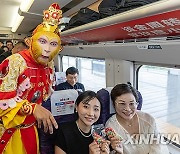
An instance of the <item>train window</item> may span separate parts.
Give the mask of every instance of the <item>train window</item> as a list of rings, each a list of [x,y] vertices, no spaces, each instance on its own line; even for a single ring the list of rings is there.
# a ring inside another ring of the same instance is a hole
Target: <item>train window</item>
[[[77,68],[78,68],[79,72],[79,82],[83,83],[85,87],[86,90],[92,90],[97,91],[101,89],[106,87],[105,67],[105,60],[95,59],[88,58],[76,57],[64,56],[62,57],[63,71],[66,71],[67,68],[73,66]]]
[[[139,90],[142,94],[143,97],[143,101],[142,110],[146,112],[151,114],[154,118],[158,119],[167,123],[169,123],[177,127],[180,127],[180,96],[179,98],[180,92],[180,69],[176,69],[161,67],[143,65],[139,70],[138,76],[138,82]]]
[[[72,66],[76,67],[76,58],[74,57],[64,56],[62,57],[63,67],[63,72],[65,72],[66,71],[68,67],[72,67]]]

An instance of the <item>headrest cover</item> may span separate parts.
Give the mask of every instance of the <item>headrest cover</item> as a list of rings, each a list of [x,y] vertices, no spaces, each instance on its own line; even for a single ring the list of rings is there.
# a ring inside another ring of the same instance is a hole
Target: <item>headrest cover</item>
[[[62,17],[62,10],[60,10],[60,6],[56,3],[53,3],[49,8],[48,10],[44,10],[44,12],[43,23],[42,23],[36,27],[35,31],[34,29],[32,36],[33,35],[38,32],[43,31],[49,31],[57,34],[58,36],[59,34],[59,30],[58,26],[60,22],[60,20]]]

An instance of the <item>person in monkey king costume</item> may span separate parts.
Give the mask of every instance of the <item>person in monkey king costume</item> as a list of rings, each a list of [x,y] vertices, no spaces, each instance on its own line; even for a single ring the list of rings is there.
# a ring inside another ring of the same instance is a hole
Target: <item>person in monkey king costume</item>
[[[47,132],[53,133],[53,127],[57,128],[58,126],[54,118],[50,112],[41,106],[41,103],[47,99],[51,95],[53,78],[54,74],[54,70],[53,59],[62,49],[58,25],[62,16],[62,11],[57,3],[53,3],[49,8],[50,9],[44,11],[43,23],[37,26],[32,35],[31,39],[30,48],[27,50],[20,51],[19,53],[14,54],[3,61],[3,62],[0,66],[0,153],[7,154],[35,154],[39,153],[39,143],[37,131],[37,127],[44,127],[44,131]]]

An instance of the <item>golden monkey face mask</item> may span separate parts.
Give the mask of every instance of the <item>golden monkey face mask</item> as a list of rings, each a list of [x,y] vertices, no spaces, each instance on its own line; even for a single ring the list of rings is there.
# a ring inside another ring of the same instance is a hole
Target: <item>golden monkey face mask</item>
[[[51,32],[39,32],[34,35],[33,35],[32,39],[31,48],[31,54],[34,60],[38,63],[43,64],[41,65],[45,65],[49,62],[52,61],[52,60],[62,49],[60,37],[56,34]]]
[[[59,31],[58,25],[61,17],[62,17],[62,11],[61,11],[59,6],[57,3],[53,3],[49,8],[49,9],[44,11],[44,14],[43,23],[37,26],[33,33],[31,40],[30,52],[34,60],[38,63],[43,65],[47,65],[47,63],[53,60],[53,59],[62,49]]]

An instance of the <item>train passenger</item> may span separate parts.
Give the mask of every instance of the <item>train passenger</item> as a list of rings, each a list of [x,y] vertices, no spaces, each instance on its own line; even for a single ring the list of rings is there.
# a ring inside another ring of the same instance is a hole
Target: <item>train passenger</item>
[[[8,48],[10,52],[13,48],[14,47],[12,41],[8,40],[6,41],[6,45]]]
[[[136,92],[134,88],[127,84],[118,84],[112,89],[111,93],[111,97],[113,104],[115,108],[116,114],[109,118],[109,119],[106,123],[106,127],[110,127],[114,129],[116,133],[120,135],[123,139],[123,145],[121,148],[117,146],[114,144],[112,144],[113,149],[120,153],[127,154],[162,154],[161,149],[162,151],[162,146],[164,146],[163,149],[167,147],[165,146],[167,145],[162,145],[159,143],[155,143],[154,141],[158,141],[157,136],[158,138],[158,132],[156,126],[155,119],[150,115],[141,111],[136,110],[137,104],[137,96]],[[166,149],[164,153],[168,153],[168,149]],[[150,138],[145,140],[148,136],[153,138]]]
[[[0,63],[3,63],[1,62],[12,54],[11,51],[10,52],[7,46],[2,46],[2,48],[4,51],[0,56]]]
[[[58,126],[52,114],[48,110],[41,106],[41,103],[45,100],[51,95],[51,91],[53,79],[53,69],[54,67],[52,61],[53,59],[62,49],[58,26],[62,13],[58,4],[55,3],[50,6],[48,10],[44,11],[44,19],[43,23],[37,26],[33,33],[29,50],[24,50],[7,58],[0,66],[0,153],[7,154],[14,154],[12,153],[21,154],[38,154],[39,152],[38,136],[37,131],[37,126],[39,127],[44,126],[44,131],[47,132],[53,133],[53,125],[56,129]],[[55,18],[51,14],[56,14]]]
[[[25,50],[23,49],[28,49],[27,45],[22,41],[18,42],[13,48],[12,51],[7,51],[1,54],[0,57],[0,62],[1,64],[3,60],[4,60],[11,55],[20,51]]]
[[[16,43],[12,50],[12,54],[18,53],[18,52],[23,50],[28,49],[28,47],[25,43],[24,41],[18,41],[20,42]]]
[[[101,104],[98,97],[96,93],[92,91],[86,91],[82,93],[78,96],[78,97],[75,104],[75,113],[77,116],[77,120],[72,122],[64,123],[60,125],[57,131],[55,143],[56,144],[55,149],[55,154],[76,154],[80,153],[85,154],[108,154],[109,152],[109,141],[105,140],[104,141],[101,146],[94,141],[92,134],[92,126],[98,119],[100,115],[101,109]]]
[[[78,69],[74,67],[69,67],[66,71],[66,82],[60,83],[60,84],[56,86],[56,90],[62,90],[71,89],[75,89],[80,92],[84,92],[85,90],[84,85],[78,82],[76,81],[78,81],[78,77],[79,73]]]

